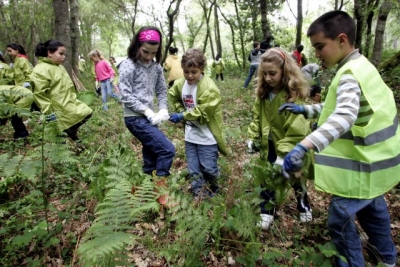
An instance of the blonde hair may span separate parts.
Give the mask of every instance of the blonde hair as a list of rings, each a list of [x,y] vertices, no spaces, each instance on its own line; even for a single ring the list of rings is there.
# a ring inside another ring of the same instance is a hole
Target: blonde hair
[[[305,100],[308,94],[308,84],[296,62],[294,60],[286,51],[279,47],[275,47],[269,49],[261,55],[260,61],[260,65],[258,69],[258,74],[256,90],[256,94],[259,98],[264,99],[268,98],[269,94],[273,88],[265,81],[263,73],[261,66],[267,62],[272,63],[276,65],[282,69],[283,90],[287,93],[285,97],[287,102],[294,102],[298,98]]]
[[[91,58],[94,56],[98,57],[100,60],[104,60],[104,58],[100,52],[100,51],[96,49],[97,50],[93,50],[88,53],[88,57]]]

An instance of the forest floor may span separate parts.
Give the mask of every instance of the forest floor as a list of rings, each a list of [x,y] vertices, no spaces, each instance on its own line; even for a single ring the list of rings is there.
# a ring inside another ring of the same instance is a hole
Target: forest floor
[[[46,172],[46,186],[49,206],[48,221],[60,228],[52,238],[38,231],[46,215],[43,210],[40,192],[44,192],[37,177],[22,178],[20,176],[8,183],[10,200],[0,205],[0,266],[82,266],[78,252],[83,237],[95,218],[96,207],[104,198],[107,191],[106,182],[93,182],[96,177],[110,178],[107,170],[115,161],[123,166],[124,159],[115,154],[116,147],[130,148],[135,155],[137,163],[132,164],[132,168],[141,168],[141,144],[126,130],[122,115],[122,107],[112,100],[109,112],[101,111],[101,99],[96,99],[91,106],[94,111],[93,116],[80,130],[81,144],[69,143],[71,153],[66,163],[61,160],[54,164]],[[261,232],[256,226],[250,229],[256,236],[256,242],[260,245],[257,253],[250,249],[253,241],[239,236],[221,227],[219,234],[219,244],[215,244],[216,237],[209,233],[202,252],[196,259],[190,259],[194,266],[330,266],[333,262],[328,247],[330,238],[326,226],[330,196],[315,189],[313,181],[308,180],[308,192],[313,214],[313,222],[303,224],[299,222],[295,199],[291,190],[280,206],[275,220],[270,230]],[[257,191],[253,183],[248,182],[252,175],[251,161],[260,154],[247,154],[247,127],[252,118],[253,91],[240,88],[244,80],[229,75],[224,82],[216,82],[221,91],[224,120],[224,128],[230,153],[228,157],[220,156],[222,190],[216,199],[203,201],[215,206],[218,201],[227,206],[241,201],[231,198]],[[165,243],[179,242],[184,234],[173,231],[178,227],[179,221],[174,221],[171,211],[160,209],[160,213],[154,212],[146,219],[134,223],[132,232],[137,236],[137,242],[127,248],[128,266],[188,266],[189,258],[167,257],[160,252],[160,248],[165,248]],[[40,124],[31,121],[28,126],[32,134],[28,145],[11,142],[12,128],[10,124],[0,131],[0,153],[27,158],[35,158],[41,145]],[[182,128],[168,122],[162,125],[161,129],[176,146],[177,152],[171,172],[175,176],[185,176],[186,166]],[[400,252],[400,189],[394,188],[385,195],[391,217],[391,228],[397,251]],[[189,182],[184,182],[177,187],[190,199]],[[367,266],[380,266],[366,253]],[[0,170],[5,171],[4,158],[0,158]],[[255,211],[251,218],[255,226],[258,215]],[[52,156],[50,151],[46,158],[51,160]],[[36,231],[34,236],[30,236],[31,230]],[[16,177],[12,173],[6,177]],[[2,183],[6,176],[3,172]],[[196,203],[195,208],[203,203]],[[97,266],[113,266],[106,264]]]

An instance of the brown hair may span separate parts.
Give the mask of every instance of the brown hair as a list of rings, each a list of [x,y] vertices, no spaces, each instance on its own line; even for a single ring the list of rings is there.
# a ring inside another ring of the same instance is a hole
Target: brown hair
[[[190,49],[188,49],[182,57],[181,64],[182,68],[185,68],[196,67],[202,70],[202,71],[205,69],[207,62],[206,58],[202,50],[194,48]]]

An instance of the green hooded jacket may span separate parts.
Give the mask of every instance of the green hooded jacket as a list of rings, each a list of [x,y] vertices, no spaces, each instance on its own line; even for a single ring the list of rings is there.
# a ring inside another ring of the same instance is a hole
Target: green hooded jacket
[[[214,67],[215,74],[219,74],[224,72],[225,68],[225,66],[224,62],[222,58],[221,58],[217,61],[213,60],[215,61],[212,64],[213,69]]]
[[[204,76],[197,84],[197,104],[193,111],[187,112],[182,100],[182,89],[186,78],[181,78],[175,81],[174,85],[168,91],[169,100],[172,105],[174,112],[183,113],[184,120],[191,121],[196,121],[203,125],[206,123],[217,142],[220,153],[227,156],[227,150],[222,130],[222,113],[220,92],[218,88],[210,77]]]
[[[13,68],[12,68],[14,72],[14,79],[15,85],[17,85],[21,86],[26,82],[30,82],[30,76],[32,72],[32,66],[28,59],[24,57],[19,57],[17,56],[14,60]]]
[[[14,73],[12,69],[6,63],[0,62],[0,85],[13,85],[14,83]]]
[[[40,109],[42,113],[47,114],[55,113],[60,130],[62,131],[80,122],[87,116],[92,113],[92,109],[84,103],[77,99],[76,90],[72,81],[69,75],[63,66],[54,64],[51,59],[40,57],[39,62],[35,67],[31,75],[31,79],[34,95],[34,100]]]
[[[250,139],[254,141],[256,140],[260,140],[261,158],[266,159],[270,148],[268,146],[268,138],[272,139],[275,146],[276,155],[283,158],[294,148],[296,144],[303,140],[310,132],[309,122],[305,119],[303,115],[296,115],[289,112],[283,112],[282,114],[278,114],[279,107],[286,102],[285,98],[286,92],[282,90],[281,92],[277,94],[273,100],[266,99],[262,100],[257,97],[253,107],[253,119],[248,128],[248,134]],[[297,104],[304,104],[300,101],[296,101]],[[310,157],[310,153],[307,153],[306,157]],[[303,162],[310,162],[308,159]]]

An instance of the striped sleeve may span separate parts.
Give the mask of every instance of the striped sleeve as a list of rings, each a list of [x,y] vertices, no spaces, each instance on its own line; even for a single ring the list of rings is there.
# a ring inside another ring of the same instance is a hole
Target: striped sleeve
[[[313,119],[317,118],[319,114],[320,114],[323,107],[324,103],[320,103],[318,104],[308,105],[304,105],[305,110],[306,112],[306,116],[305,114],[306,119]]]
[[[357,118],[360,107],[361,90],[358,82],[353,75],[347,74],[341,76],[336,94],[336,107],[334,111],[320,127],[308,136],[306,138],[313,143],[317,151],[320,152],[331,143],[349,130],[354,124]]]

